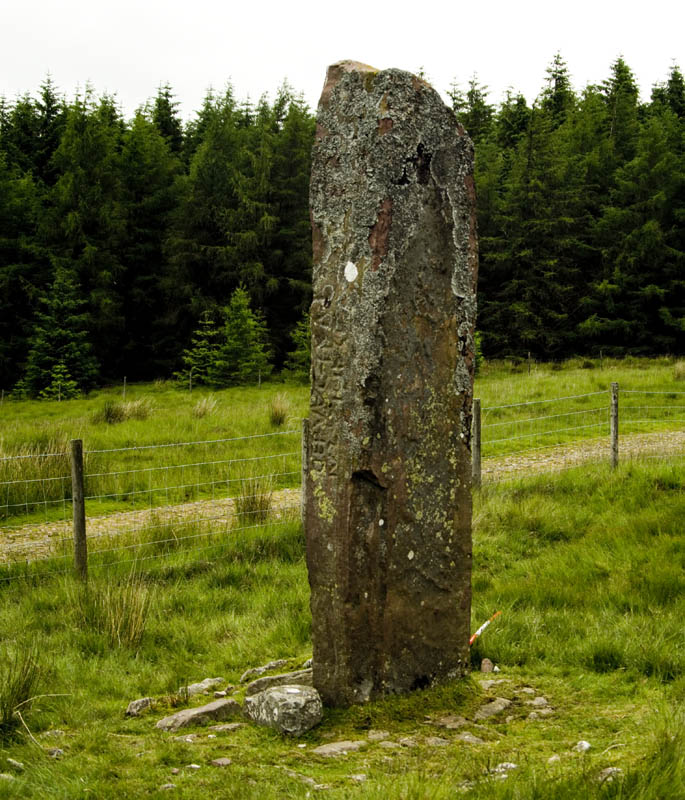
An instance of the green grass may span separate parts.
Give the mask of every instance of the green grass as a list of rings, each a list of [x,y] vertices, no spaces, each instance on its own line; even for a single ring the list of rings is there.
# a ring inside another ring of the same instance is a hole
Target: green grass
[[[487,487],[475,496],[473,629],[496,610],[503,612],[472,648],[474,665],[486,656],[498,663],[506,683],[484,690],[477,673],[465,681],[344,710],[327,710],[323,723],[297,742],[252,726],[211,739],[203,728],[193,744],[155,730],[154,722],[179,705],[178,687],[205,677],[221,676],[234,685],[245,669],[282,656],[295,668],[311,654],[309,600],[301,527],[294,520],[208,540],[204,553],[179,544],[135,566],[134,578],[121,553],[113,552],[109,569],[93,568],[87,591],[67,577],[19,580],[0,586],[0,630],[13,651],[40,641],[43,693],[22,715],[40,749],[23,729],[0,745],[0,771],[11,772],[7,757],[26,765],[15,781],[0,781],[0,797],[59,798],[209,797],[244,798],[396,798],[423,800],[446,798],[617,798],[635,800],[685,799],[685,635],[685,559],[681,523],[685,516],[685,478],[679,465],[634,463],[613,472],[606,468],[575,470]],[[481,746],[459,743],[455,734],[426,723],[448,713],[472,718],[476,709],[495,693],[513,700],[509,717],[466,728],[485,741]],[[392,741],[413,736],[418,746],[391,750],[372,742],[362,751],[331,761],[310,752],[330,740],[365,739],[370,728],[387,730]],[[526,686],[545,696],[556,711],[552,716],[529,721]],[[135,720],[122,716],[129,700],[148,695],[157,698],[156,707]],[[607,766],[622,769],[622,780],[601,784],[597,778]],[[496,780],[492,771],[502,761],[518,764],[506,780]],[[131,636],[113,631],[109,619],[129,617]],[[212,767],[210,761],[222,755],[234,760],[226,770]],[[431,746],[426,739],[433,734],[449,739],[446,747]],[[61,747],[65,755],[57,761],[43,752],[46,747]],[[593,744],[586,755],[572,750],[581,738]],[[331,787],[317,792],[302,777]],[[158,788],[170,781],[178,787],[170,794]],[[363,773],[368,779],[358,784],[350,776]]]

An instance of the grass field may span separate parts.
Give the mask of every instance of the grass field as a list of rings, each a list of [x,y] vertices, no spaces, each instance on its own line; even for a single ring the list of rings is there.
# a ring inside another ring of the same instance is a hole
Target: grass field
[[[311,654],[309,600],[301,527],[294,521],[242,531],[209,545],[203,554],[170,545],[164,557],[95,571],[86,590],[68,576],[0,584],[0,774],[0,797],[55,798],[203,797],[259,799],[312,797],[420,800],[451,798],[612,798],[648,800],[685,798],[685,551],[685,476],[680,459],[622,464],[615,473],[600,465],[487,486],[475,496],[473,630],[496,610],[503,612],[471,650],[474,666],[487,656],[502,669],[497,675],[474,674],[464,681],[343,711],[327,710],[323,723],[297,742],[251,726],[210,738],[206,729],[193,729],[198,737],[190,743],[154,729],[156,720],[187,702],[176,690],[187,683],[218,675],[235,685],[244,670],[280,657],[297,667]],[[273,384],[249,391],[217,393],[215,410],[199,418],[191,412],[203,394],[189,398],[165,386],[128,388],[127,399],[148,398],[153,408],[146,419],[107,424],[94,418],[114,389],[85,400],[39,404],[6,403],[1,407],[5,452],[15,452],[41,436],[82,437],[90,449],[269,432],[271,398],[286,392],[294,421],[304,414],[306,389]],[[503,368],[483,372],[476,389],[485,404],[593,392],[592,381],[615,380],[638,389],[681,391],[684,384],[673,379],[673,361],[610,368],[534,369],[530,376]],[[319,744],[345,739],[367,741],[364,749],[332,761],[310,752]],[[496,694],[513,703],[505,714],[482,723],[473,722],[475,711]],[[155,707],[136,720],[123,717],[128,701],[148,695],[156,698]],[[458,732],[432,724],[445,715],[463,715],[469,723]],[[530,698],[544,696],[554,713],[531,720]],[[384,730],[395,748],[368,739],[369,730]],[[465,729],[483,741],[472,745],[457,738]],[[228,768],[210,766],[219,755],[233,759]],[[592,745],[584,754],[573,749],[581,739]],[[516,763],[504,780],[496,767]],[[621,770],[612,780],[601,780],[609,767]],[[59,747],[62,756],[54,759],[46,749]],[[484,688],[482,678],[505,681]]]
[[[306,796],[315,790],[292,772],[330,786],[324,795],[333,798],[448,798],[458,790],[473,798],[613,797],[630,798],[685,798],[685,732],[682,708],[685,701],[685,549],[682,545],[685,477],[680,467],[661,464],[625,466],[614,474],[600,467],[494,486],[478,496],[475,510],[473,628],[499,608],[503,613],[472,649],[474,664],[486,655],[498,664],[506,682],[485,690],[478,674],[464,682],[345,711],[328,711],[322,724],[298,742],[249,726],[210,739],[202,728],[195,743],[179,741],[154,729],[154,722],[183,700],[174,693],[185,683],[219,675],[235,684],[244,669],[281,657],[299,665],[311,654],[307,583],[300,526],[259,530],[215,550],[207,560],[190,559],[181,551],[131,570],[116,567],[92,581],[87,591],[65,578],[0,588],[0,624],[3,634],[0,692],[6,692],[16,653],[33,652],[40,670],[30,694],[45,695],[22,707],[27,729],[6,730],[0,746],[0,766],[10,757],[25,765],[14,781],[0,781],[0,797],[156,797],[160,786],[173,781],[177,797],[277,798]],[[426,724],[428,719],[456,713],[472,720],[474,711],[495,693],[514,701],[507,718],[465,728],[485,742],[474,746],[457,740],[456,733]],[[331,740],[366,739],[369,729],[384,729],[393,743],[412,736],[417,746],[389,749],[372,742],[362,751],[331,761],[309,753],[317,745]],[[127,701],[149,695],[159,698],[155,709],[138,719],[123,718]],[[555,713],[534,721],[529,719],[526,688],[547,699]],[[518,764],[506,780],[496,780],[489,771],[505,761]],[[606,767],[622,769],[622,779],[602,784],[597,778]],[[234,761],[225,771],[209,765],[219,755]],[[580,739],[593,745],[585,755],[573,750]],[[46,746],[65,751],[58,761],[45,754]],[[430,735],[447,739],[445,746],[430,745]],[[361,785],[348,776],[366,774]]]

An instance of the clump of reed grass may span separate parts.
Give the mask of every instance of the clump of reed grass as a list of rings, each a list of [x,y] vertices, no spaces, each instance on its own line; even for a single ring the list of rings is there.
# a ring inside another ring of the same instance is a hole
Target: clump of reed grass
[[[248,478],[241,481],[239,494],[234,498],[236,517],[236,525],[240,527],[258,525],[266,522],[270,516],[273,496],[273,483],[270,476],[260,476]]]
[[[673,370],[673,374],[674,380],[680,381],[685,379],[685,361],[680,360],[675,363]]]
[[[93,416],[93,422],[97,423],[116,424],[132,419],[139,420],[144,420],[148,418],[154,409],[153,403],[147,398],[140,398],[136,400],[126,401],[119,401],[109,398],[105,400],[103,407]]]
[[[208,395],[199,399],[192,409],[192,414],[197,418],[203,418],[214,413],[218,405],[216,398],[212,395]]]
[[[291,409],[290,401],[284,394],[278,393],[272,397],[270,404],[269,412],[270,422],[273,427],[280,427],[284,425],[290,415]]]
[[[38,647],[34,642],[19,647],[11,652],[6,649],[0,656],[0,740],[7,739],[14,733],[21,723],[20,714],[28,708],[42,676],[42,670],[40,664]]]
[[[137,650],[141,643],[151,609],[153,599],[150,589],[135,572],[131,572],[123,581],[109,577],[99,582],[89,584],[74,591],[71,600],[79,626],[104,635],[110,647]]]

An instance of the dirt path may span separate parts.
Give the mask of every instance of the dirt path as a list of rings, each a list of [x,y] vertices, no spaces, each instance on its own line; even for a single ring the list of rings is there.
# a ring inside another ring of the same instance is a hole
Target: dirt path
[[[226,520],[235,516],[235,505],[232,499],[202,501],[158,508],[114,513],[104,517],[88,517],[88,540],[113,536],[152,524],[179,523],[201,520]],[[507,456],[483,460],[482,469],[483,481],[500,480],[532,472],[556,471],[566,467],[590,461],[608,461],[610,456],[608,440],[575,443],[568,446],[517,453]],[[25,525],[16,529],[0,530],[0,563],[41,559],[55,554],[71,552],[71,521]],[[685,431],[631,435],[620,438],[620,458],[672,455],[685,452]],[[297,514],[300,498],[300,489],[285,489],[274,492],[272,506],[277,517],[287,514]]]

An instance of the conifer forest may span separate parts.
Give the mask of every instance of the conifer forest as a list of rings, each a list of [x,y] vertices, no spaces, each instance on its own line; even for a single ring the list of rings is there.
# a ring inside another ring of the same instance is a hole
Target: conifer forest
[[[115,97],[88,88],[69,100],[48,77],[35,93],[0,100],[0,388],[23,395],[48,397],[57,381],[61,395],[120,380],[136,381],[179,376],[218,386],[252,381],[284,367],[306,370],[307,312],[311,297],[311,242],[307,191],[316,115],[287,84],[253,104],[235,97],[232,88],[210,93],[188,122],[181,119],[172,86],[165,85],[130,119],[125,119]],[[480,258],[478,334],[485,358],[532,356],[541,360],[558,360],[572,355],[681,354],[685,351],[685,79],[676,64],[642,103],[636,76],[620,56],[601,81],[577,91],[559,54],[541,75],[541,92],[532,104],[512,88],[497,106],[477,78],[449,90],[454,111],[475,144]]]

